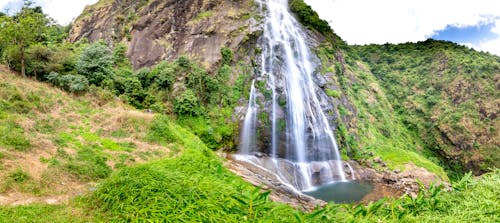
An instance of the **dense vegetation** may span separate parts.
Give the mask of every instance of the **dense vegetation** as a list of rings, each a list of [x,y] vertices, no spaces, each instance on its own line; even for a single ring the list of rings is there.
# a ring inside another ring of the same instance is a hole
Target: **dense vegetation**
[[[357,59],[357,55],[350,49],[345,50],[334,47],[331,42],[325,41],[315,50],[322,62],[321,72],[328,83],[323,87],[336,107],[336,111],[339,118],[336,123],[337,129],[335,133],[342,149],[341,151],[346,158],[355,160],[366,165],[381,169],[399,170],[403,171],[407,169],[407,164],[412,163],[429,171],[446,180],[447,176],[438,158],[431,152],[425,149],[422,140],[413,132],[405,127],[404,123],[399,119],[378,80],[370,71],[367,65]],[[373,162],[374,157],[380,157],[386,165],[381,165]]]
[[[384,200],[366,205],[344,204],[332,204],[309,213],[305,213],[284,205],[270,202],[267,193],[249,185],[225,169],[221,159],[208,149],[201,140],[168,116],[142,113],[128,113],[128,109],[123,110],[125,114],[109,109],[124,106],[112,101],[106,102],[96,95],[76,96],[67,95],[46,85],[24,80],[2,70],[1,85],[21,92],[18,97],[10,98],[2,95],[2,103],[14,103],[18,100],[34,100],[27,97],[35,92],[44,101],[37,106],[51,106],[44,109],[52,110],[63,105],[57,101],[71,102],[60,110],[69,114],[52,114],[55,120],[48,120],[43,107],[36,107],[27,113],[16,107],[2,107],[3,120],[21,124],[24,116],[37,122],[37,135],[24,134],[18,137],[24,139],[30,144],[35,144],[38,139],[32,137],[57,136],[49,139],[61,145],[61,149],[55,151],[54,156],[43,159],[50,163],[47,175],[62,177],[65,171],[85,181],[103,178],[94,192],[89,192],[65,205],[34,204],[17,206],[0,206],[0,222],[122,222],[126,221],[209,222],[353,222],[466,222],[470,221],[493,222],[498,220],[498,201],[499,193],[496,187],[500,181],[500,175],[497,170],[476,179],[469,175],[453,184],[454,192],[445,192],[438,186],[422,190],[417,198],[405,197],[394,200]],[[31,190],[36,185],[48,182],[47,188],[59,181],[39,181],[27,171],[13,169],[7,177],[11,188]],[[173,155],[182,150],[182,155],[128,167],[136,160],[170,149]],[[109,172],[93,161],[105,156],[117,163],[113,166],[117,171],[107,178]],[[166,145],[146,153],[131,145],[142,141],[154,145]],[[8,162],[16,150],[12,147],[2,151],[2,162]],[[46,149],[35,145],[19,152],[26,154]],[[76,162],[74,167],[88,168],[78,173],[78,169],[65,169],[72,159]],[[106,120],[121,120],[108,130],[109,123],[100,125],[96,123]],[[65,117],[79,115],[82,121],[68,122]],[[64,128],[56,124],[65,122],[74,127]],[[136,140],[125,144],[121,139],[134,138]],[[93,157],[91,161],[72,157]],[[82,135],[84,139],[75,139],[73,134]],[[99,128],[86,130],[87,124]],[[64,155],[60,151],[78,151]],[[41,190],[40,195],[49,192]],[[88,101],[98,101],[93,105]]]
[[[0,29],[0,49],[0,60],[14,71],[25,71],[25,75],[51,84],[74,94],[83,94],[96,87],[110,92],[120,98],[124,102],[140,109],[146,109],[159,113],[174,115],[201,138],[210,149],[233,148],[233,136],[236,130],[236,126],[230,119],[236,103],[241,97],[247,70],[246,65],[233,60],[233,54],[229,48],[222,48],[221,53],[223,60],[216,72],[209,73],[195,61],[181,55],[177,60],[170,62],[164,61],[151,68],[146,68],[133,71],[126,55],[127,47],[121,43],[110,46],[103,42],[97,42],[92,44],[82,41],[72,44],[63,41],[69,28],[53,25],[48,17],[44,15],[40,8],[32,8],[29,0],[19,13],[13,16],[5,16],[0,18],[0,23],[6,23],[11,29]],[[13,47],[19,40],[5,37],[10,36],[13,29],[21,29],[25,26],[34,27],[32,23],[25,23],[24,20],[40,20],[45,22],[36,24],[36,36],[44,39],[37,39],[18,47]],[[230,80],[230,76],[237,72],[241,78]],[[24,18],[25,13],[31,17]]]
[[[464,171],[472,170],[476,173],[483,173],[491,167],[499,167],[500,163],[498,135],[498,107],[500,94],[498,90],[498,80],[500,72],[500,58],[486,53],[480,53],[462,46],[449,42],[428,40],[423,42],[394,45],[372,45],[355,47],[362,59],[368,63],[371,70],[387,94],[388,99],[395,111],[408,129],[418,134],[424,143],[425,147],[444,157],[452,168],[458,171]]]
[[[0,66],[0,192],[31,194],[38,197],[68,193],[73,185],[85,188],[72,196],[83,193],[63,205],[35,204],[0,207],[0,222],[126,222],[130,221],[199,222],[499,222],[499,195],[500,172],[494,168],[482,177],[473,177],[469,174],[452,183],[452,191],[446,193],[441,186],[422,187],[417,197],[404,196],[397,199],[385,199],[369,204],[331,204],[308,213],[269,200],[269,193],[248,184],[225,168],[222,160],[211,150],[222,148],[233,148],[233,137],[238,126],[231,120],[237,101],[248,93],[245,80],[250,71],[247,65],[235,60],[229,47],[221,49],[222,61],[214,71],[209,72],[192,59],[182,56],[173,61],[160,62],[156,66],[133,71],[125,54],[126,46],[122,44],[109,45],[104,42],[88,43],[84,41],[70,44],[63,41],[69,29],[52,24],[39,8],[33,8],[29,3],[17,14],[12,16],[0,15],[0,23],[9,28],[0,30],[0,59],[8,68],[38,81],[22,78]],[[474,89],[494,102],[498,95],[492,83],[498,73],[498,58],[445,43],[431,41],[418,44],[373,46],[339,49],[336,43],[327,41],[318,50],[318,55],[323,62],[322,74],[335,74],[326,90],[327,94],[338,101],[348,99],[353,107],[338,105],[339,120],[337,135],[344,147],[344,155],[364,162],[371,158],[370,152],[380,155],[390,169],[402,168],[410,161],[446,179],[446,175],[431,151],[447,150],[449,144],[434,140],[436,124],[428,123],[436,116],[445,127],[449,125],[463,137],[469,137],[463,128],[485,130],[489,134],[498,131],[487,124],[497,118],[473,116],[483,112],[473,104],[479,97],[469,91],[459,92],[457,97],[445,83],[456,81],[454,75],[469,81],[475,80]],[[292,0],[289,4],[302,22],[322,33],[331,31],[302,0]],[[472,147],[480,151],[485,162],[481,168],[498,163],[495,144],[478,140]],[[13,38],[12,29],[35,28],[30,39]],[[435,72],[441,73],[443,81],[429,76]],[[469,117],[474,125],[461,126]],[[442,69],[438,66],[445,57],[447,62]],[[358,53],[368,65],[358,60]]]

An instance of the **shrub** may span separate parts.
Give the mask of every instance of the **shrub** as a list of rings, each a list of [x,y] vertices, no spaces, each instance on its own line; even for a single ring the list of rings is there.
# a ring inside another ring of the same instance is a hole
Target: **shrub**
[[[144,86],[150,86],[148,85],[152,83],[153,80],[160,88],[166,89],[170,89],[174,82],[175,78],[175,67],[171,64],[165,61],[162,61],[152,69],[152,70],[148,75],[144,70],[140,73],[142,81],[147,85]]]
[[[55,72],[51,72],[47,77],[48,81],[60,88],[69,92],[78,94],[79,93],[85,92],[88,90],[89,86],[89,82],[86,77],[79,75],[74,75],[70,74],[66,75],[60,75],[59,73]]]
[[[89,80],[90,84],[93,84],[99,87],[104,79],[110,78],[113,74],[112,68],[113,62],[110,52],[107,46],[102,42],[98,42],[93,44],[86,48],[80,56],[77,62],[76,66],[78,73],[84,76]]]
[[[135,76],[140,80],[142,85],[144,88],[148,88],[152,83],[151,77],[150,73],[151,73],[150,69],[146,68],[141,68],[135,72]]]
[[[230,48],[224,47],[222,49],[221,47],[222,63],[224,65],[228,65],[232,63],[233,57],[233,53]]]
[[[192,91],[188,89],[178,97],[174,100],[173,108],[175,113],[179,115],[181,115],[196,116],[201,115],[201,108],[199,104],[198,98],[196,96]]]
[[[188,57],[186,56],[180,56],[176,61],[176,62],[180,67],[185,68],[189,68],[191,67],[191,63]]]
[[[126,55],[127,51],[127,47],[126,45],[122,43],[118,43],[114,48],[112,53],[114,65],[117,66],[126,66],[130,65],[130,63]]]

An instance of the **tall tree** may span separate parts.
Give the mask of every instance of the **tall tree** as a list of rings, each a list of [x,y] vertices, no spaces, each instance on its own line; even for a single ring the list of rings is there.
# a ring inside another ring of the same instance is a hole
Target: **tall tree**
[[[33,2],[29,0],[25,0],[22,8],[19,13],[12,16],[6,16],[0,17],[0,46],[4,46],[6,48],[11,47],[17,51],[18,58],[21,68],[21,74],[26,77],[26,49],[33,44],[42,41],[50,20],[43,13],[40,7],[33,7]]]

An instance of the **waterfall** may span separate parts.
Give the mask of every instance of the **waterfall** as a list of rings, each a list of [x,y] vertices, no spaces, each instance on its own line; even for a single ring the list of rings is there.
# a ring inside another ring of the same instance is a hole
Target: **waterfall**
[[[262,89],[257,89],[253,80],[247,111],[241,132],[240,154],[239,158],[261,166],[274,173],[281,179],[301,191],[313,190],[316,186],[337,181],[347,181],[337,144],[328,120],[322,108],[326,97],[325,93],[313,82],[313,73],[316,66],[312,61],[313,60],[305,39],[305,34],[301,29],[299,24],[289,11],[287,0],[264,0],[259,2],[265,9],[266,18],[261,43],[262,50],[260,74],[255,78],[271,93],[266,96]],[[265,126],[265,121],[258,120],[257,112],[266,112],[270,125]],[[251,155],[256,152],[267,154],[269,157],[256,157]],[[257,111],[258,104],[265,107]],[[259,99],[263,103],[255,103]],[[261,140],[265,138],[270,138],[270,140]]]
[[[253,151],[256,144],[256,134],[257,108],[255,102],[255,81],[252,82],[247,110],[244,120],[243,127],[241,131],[240,138],[239,151],[244,154],[249,154]]]

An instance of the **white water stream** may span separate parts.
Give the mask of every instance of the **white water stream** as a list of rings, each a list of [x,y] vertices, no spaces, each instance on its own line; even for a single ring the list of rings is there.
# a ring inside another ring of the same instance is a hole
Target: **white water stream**
[[[240,154],[238,159],[257,164],[276,174],[279,178],[299,191],[309,191],[320,185],[338,181],[346,181],[346,178],[337,143],[327,118],[322,109],[319,98],[324,93],[314,82],[312,77],[315,66],[312,62],[311,54],[306,42],[305,35],[297,21],[289,11],[287,0],[261,0],[261,7],[266,16],[263,33],[260,78],[266,80],[266,87],[272,92],[269,99],[269,103],[260,103],[271,107],[265,111],[259,108],[260,104],[256,103],[258,91],[255,87],[255,79],[252,83],[247,113],[241,130],[240,145]],[[259,143],[258,120],[257,116],[259,112],[267,112],[270,123],[270,131],[268,143]],[[252,153],[265,151],[270,159],[258,159]],[[285,101],[284,105],[278,101]]]

